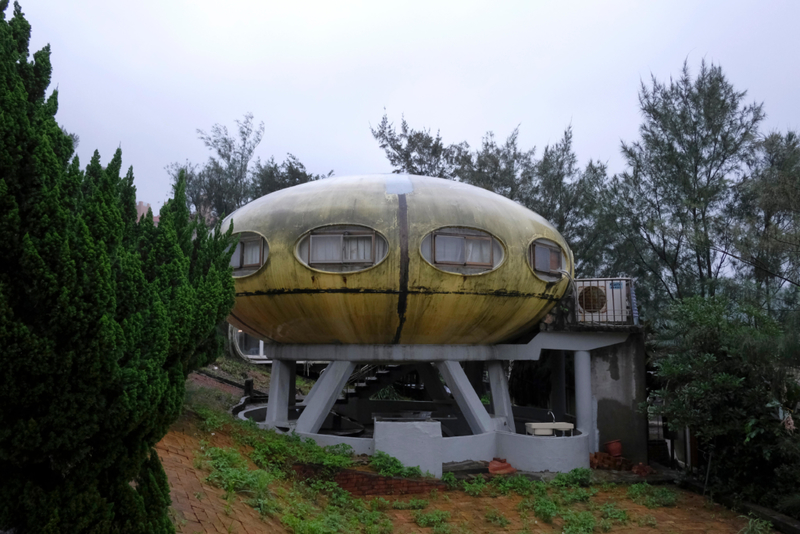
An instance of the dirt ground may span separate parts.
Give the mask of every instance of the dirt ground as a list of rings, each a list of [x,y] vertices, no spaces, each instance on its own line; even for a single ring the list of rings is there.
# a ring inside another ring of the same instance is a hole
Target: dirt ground
[[[197,417],[186,413],[171,429],[167,435],[156,447],[167,474],[171,490],[173,518],[178,532],[183,534],[208,533],[233,533],[246,534],[287,532],[277,518],[261,518],[257,512],[242,502],[240,496],[226,502],[223,491],[203,482],[208,473],[199,468],[195,460],[203,440],[211,446],[222,447],[234,446],[233,441],[222,432],[208,433],[199,429]],[[591,501],[596,505],[613,502],[626,511],[631,519],[627,525],[615,525],[611,533],[645,532],[704,533],[738,533],[747,523],[746,519],[718,504],[711,504],[701,496],[681,490],[677,506],[670,508],[647,509],[630,501],[625,495],[626,487],[621,486],[598,493]],[[448,522],[456,532],[486,533],[493,532],[561,532],[563,523],[558,517],[549,525],[537,520],[531,512],[525,520],[517,509],[517,504],[522,500],[520,496],[480,497],[474,498],[460,491],[448,491],[400,498],[429,498],[430,504],[425,511],[440,510],[450,511],[451,518]],[[388,514],[393,522],[395,533],[432,533],[432,528],[420,528],[414,522],[411,511],[389,510]],[[484,518],[489,510],[496,510],[511,522],[503,528],[490,523]],[[198,388],[217,387],[204,379],[193,377],[191,388],[196,392]],[[577,504],[572,507],[577,511],[587,510],[587,504]],[[388,501],[395,501],[397,496],[385,496]]]

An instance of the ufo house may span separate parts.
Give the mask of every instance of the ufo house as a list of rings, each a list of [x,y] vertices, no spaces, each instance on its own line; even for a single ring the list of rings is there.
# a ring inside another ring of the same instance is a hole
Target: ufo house
[[[625,341],[627,334],[616,332],[539,332],[540,323],[571,286],[575,262],[567,242],[547,220],[509,199],[477,187],[438,178],[394,174],[329,178],[285,189],[254,200],[224,220],[223,231],[231,225],[239,240],[231,261],[237,297],[228,321],[234,328],[261,341],[264,356],[272,362],[271,392],[266,406],[250,406],[239,414],[265,426],[310,437],[322,444],[349,443],[359,454],[381,450],[439,476],[443,462],[504,456],[519,469],[561,471],[588,466],[589,453],[597,447],[593,429],[589,351]],[[538,359],[543,349],[575,352],[575,421],[528,427],[515,416],[508,389],[508,362]],[[329,363],[303,402],[296,404],[293,387],[296,365],[299,361]],[[424,393],[418,400],[388,401],[374,398],[380,389],[411,374]],[[465,371],[478,365],[488,372],[491,400],[488,410]]]

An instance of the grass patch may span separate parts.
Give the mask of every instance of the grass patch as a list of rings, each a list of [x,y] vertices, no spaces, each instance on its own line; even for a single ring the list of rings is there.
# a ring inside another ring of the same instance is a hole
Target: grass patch
[[[375,451],[370,460],[370,464],[380,475],[384,476],[408,478],[420,478],[424,476],[419,466],[411,467],[405,467],[397,458],[393,457],[382,451]]]
[[[588,534],[592,533],[596,525],[596,519],[591,513],[586,511],[578,512],[568,510],[563,515],[564,520],[563,533],[566,534]]]
[[[475,478],[471,481],[464,481],[462,485],[463,490],[469,495],[473,497],[478,497],[486,490],[487,484],[484,478],[479,476]]]
[[[649,508],[668,507],[676,506],[678,494],[674,489],[662,486],[656,487],[650,485],[645,482],[631,485],[628,489],[628,497],[634,502],[638,504],[644,505]]]
[[[555,502],[548,498],[537,498],[533,503],[532,508],[536,517],[547,523],[552,523],[552,520],[558,515],[559,509]]]
[[[450,512],[439,510],[435,510],[430,512],[426,512],[416,511],[413,515],[414,520],[418,526],[423,528],[432,527],[445,523],[450,519]]]
[[[495,510],[488,510],[485,515],[485,520],[490,523],[494,525],[504,527],[510,525],[510,520],[506,518],[503,514]]]
[[[428,506],[429,502],[428,500],[420,499],[412,499],[408,501],[401,501],[397,500],[392,503],[392,508],[398,510],[420,510],[424,509]]]

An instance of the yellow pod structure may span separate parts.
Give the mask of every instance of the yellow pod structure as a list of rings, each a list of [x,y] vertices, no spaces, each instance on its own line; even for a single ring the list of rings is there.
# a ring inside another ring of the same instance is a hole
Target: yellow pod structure
[[[285,189],[254,200],[225,219],[223,231],[232,223],[242,242],[234,253],[236,301],[228,322],[254,336],[288,344],[493,344],[514,339],[534,328],[566,290],[569,282],[564,273],[573,274],[573,255],[563,238],[545,218],[508,199],[484,189],[449,180],[429,177],[391,174],[327,178]]]

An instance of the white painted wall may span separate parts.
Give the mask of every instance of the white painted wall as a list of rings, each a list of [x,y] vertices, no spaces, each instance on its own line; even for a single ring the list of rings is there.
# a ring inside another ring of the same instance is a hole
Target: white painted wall
[[[395,457],[408,467],[419,466],[423,473],[427,471],[438,478],[442,477],[442,444],[441,423],[437,421],[390,422],[376,421],[374,429],[374,449],[388,454]]]

